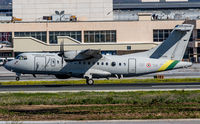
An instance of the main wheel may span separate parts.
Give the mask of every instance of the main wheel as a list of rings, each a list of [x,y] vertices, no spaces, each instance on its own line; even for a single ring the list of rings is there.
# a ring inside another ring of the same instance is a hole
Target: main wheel
[[[86,83],[89,85],[93,85],[94,84],[94,80],[92,79],[86,79]]]
[[[20,77],[16,77],[16,81],[19,81],[20,79]]]

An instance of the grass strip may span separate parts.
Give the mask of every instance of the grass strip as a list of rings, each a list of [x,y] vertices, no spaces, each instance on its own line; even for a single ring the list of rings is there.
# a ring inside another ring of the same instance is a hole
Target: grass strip
[[[132,83],[185,83],[183,82],[191,83],[200,82],[200,78],[184,78],[178,79],[172,78],[174,79],[129,79],[113,80],[95,80],[95,84],[115,84]],[[75,84],[86,84],[85,81],[86,80],[67,80],[63,81],[16,81],[4,82],[0,82],[1,85],[49,85],[54,84],[54,85],[58,84],[62,85]]]
[[[0,120],[52,120],[93,120],[132,119],[169,119],[192,118],[200,118],[200,91],[186,91],[157,91],[135,92],[96,92],[90,92],[68,93],[12,93],[0,94]]]

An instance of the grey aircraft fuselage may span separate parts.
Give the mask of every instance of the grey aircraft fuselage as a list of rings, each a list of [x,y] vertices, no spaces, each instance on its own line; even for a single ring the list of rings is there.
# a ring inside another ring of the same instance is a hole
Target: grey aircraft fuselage
[[[24,53],[19,56],[25,57],[28,59],[15,59],[10,62],[6,66],[7,69],[17,73],[28,74],[42,74],[63,75],[68,74],[72,76],[72,77],[76,77],[83,78],[84,75],[92,75],[93,78],[97,77],[101,77],[122,76],[126,77],[129,76],[133,76],[163,71],[180,68],[191,66],[193,64],[190,62],[185,62],[173,60],[161,59],[154,59],[141,57],[137,57],[124,55],[119,56],[117,55],[105,55],[100,59],[95,59],[95,58],[88,60],[69,62],[64,62],[62,65],[62,58],[56,54],[50,53]],[[174,61],[178,62],[177,63],[174,67],[161,69],[166,63],[167,68]]]

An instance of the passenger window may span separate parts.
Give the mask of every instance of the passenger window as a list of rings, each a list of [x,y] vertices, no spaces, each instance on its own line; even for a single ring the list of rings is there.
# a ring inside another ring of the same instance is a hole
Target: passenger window
[[[99,62],[97,62],[97,65],[99,65]]]
[[[57,64],[59,64],[59,61],[57,59]]]
[[[81,62],[78,63],[81,64]]]
[[[104,65],[104,62],[102,62],[101,65]]]
[[[88,62],[88,65],[90,65],[90,62]]]
[[[86,62],[83,62],[83,64],[86,64]]]
[[[126,66],[126,63],[124,63],[124,66]]]
[[[106,62],[107,67],[108,66],[108,62]]]
[[[54,66],[56,65],[56,60],[55,59],[51,59],[51,65]]]
[[[121,63],[119,63],[119,66],[121,66]]]
[[[116,66],[116,62],[112,62],[111,65],[111,66],[115,67],[113,66]]]

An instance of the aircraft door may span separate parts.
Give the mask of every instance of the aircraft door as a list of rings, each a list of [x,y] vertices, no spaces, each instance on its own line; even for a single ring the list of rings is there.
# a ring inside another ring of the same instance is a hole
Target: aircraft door
[[[128,71],[129,69],[129,73],[136,73],[136,60],[131,58],[130,60],[129,58],[129,64],[128,65],[129,67]]]
[[[35,71],[45,71],[46,70],[45,63],[45,57],[35,57]]]

